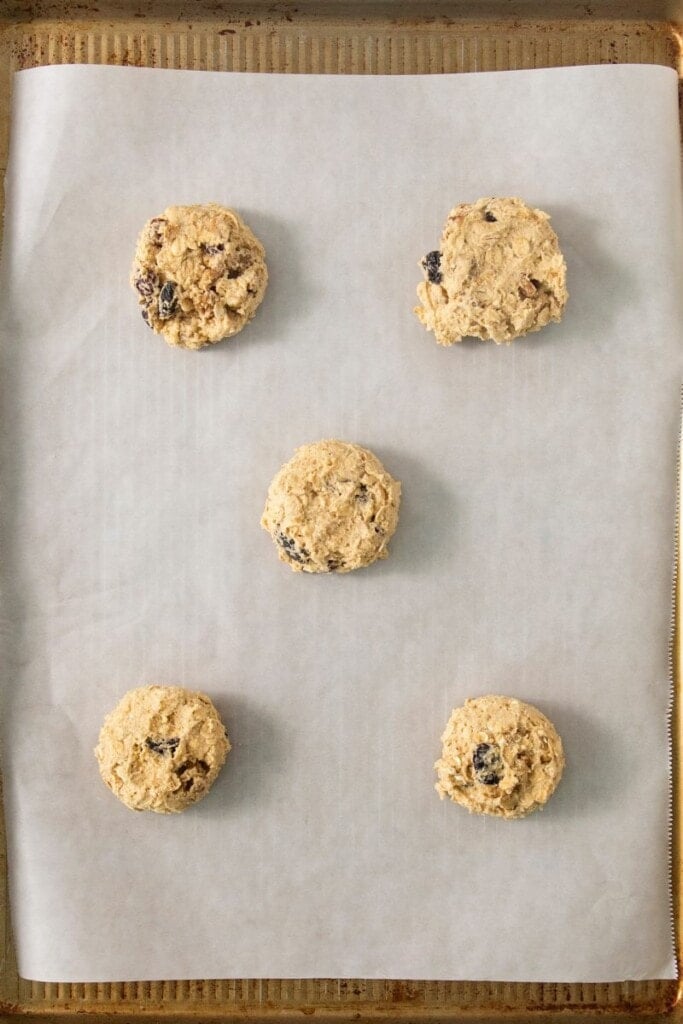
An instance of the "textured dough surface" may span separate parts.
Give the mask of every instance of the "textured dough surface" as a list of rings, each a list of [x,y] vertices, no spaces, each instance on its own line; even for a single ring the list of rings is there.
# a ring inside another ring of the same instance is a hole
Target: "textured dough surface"
[[[388,556],[387,545],[397,526],[401,487],[387,472],[372,452],[355,444],[337,440],[325,440],[297,448],[292,459],[281,468],[270,485],[261,524],[271,535],[278,549],[279,558],[290,565],[294,571],[311,573],[348,572]]]
[[[544,805],[559,783],[565,763],[562,742],[551,722],[536,708],[513,698],[502,696],[486,696],[469,700],[453,711],[442,738],[442,755],[435,765],[438,778],[436,789],[442,799],[448,797],[474,813],[494,815],[509,818],[521,818]]]
[[[433,331],[439,344],[449,346],[470,336],[503,344],[540,329],[551,321],[560,321],[568,296],[566,285],[566,265],[547,213],[529,207],[519,198],[483,198],[472,204],[461,204],[450,212],[443,231],[440,249],[428,254],[421,263],[427,279],[420,283],[417,290],[421,304],[414,309],[418,317],[428,330]]]
[[[146,223],[138,240],[131,276],[145,321],[171,345],[192,349],[198,349],[236,334],[250,321],[263,298],[268,280],[263,246],[235,212],[215,204],[188,206],[172,206]]]
[[[214,782],[231,748],[225,729],[211,700],[205,695],[178,687],[153,685],[130,690],[104,721],[95,753],[103,781],[121,801],[133,810],[147,810],[163,813],[180,812],[206,795]]]

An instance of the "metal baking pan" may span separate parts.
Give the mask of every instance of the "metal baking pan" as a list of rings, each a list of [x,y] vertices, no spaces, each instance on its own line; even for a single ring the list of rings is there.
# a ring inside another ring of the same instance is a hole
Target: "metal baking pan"
[[[470,0],[435,2],[416,0],[254,0],[250,3],[209,0],[0,0],[0,161],[3,177],[7,159],[11,78],[13,71],[45,64],[89,63],[230,71],[381,74],[470,72],[622,62],[658,64],[682,70],[683,1],[593,0]],[[299,1020],[310,1016],[320,1020],[445,1021],[574,1021],[598,1018],[606,1022],[683,1020],[680,982],[658,980],[601,984],[534,984],[493,982],[239,979],[82,984],[30,982],[17,976],[7,895],[4,825],[0,819],[0,1021],[10,1021],[20,1016],[52,1023],[85,1014],[104,1022],[162,1021]],[[677,697],[674,712],[674,819],[673,886],[677,951],[680,964],[681,883],[682,871],[680,829],[683,811],[680,781],[681,719],[678,693],[681,659],[679,614],[673,647]]]

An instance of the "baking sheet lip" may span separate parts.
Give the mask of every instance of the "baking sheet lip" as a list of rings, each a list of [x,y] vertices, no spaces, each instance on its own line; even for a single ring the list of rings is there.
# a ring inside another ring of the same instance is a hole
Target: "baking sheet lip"
[[[152,67],[145,65],[84,62],[60,63],[44,64],[14,69],[11,78],[55,68],[81,69],[92,68],[114,72],[141,72],[159,74],[237,75],[257,78],[265,76],[286,79],[321,77],[335,81],[351,78],[371,80],[433,78],[434,72],[403,73],[381,72],[357,72],[340,74],[335,72],[256,71],[236,69],[220,70],[205,68]],[[444,77],[493,76],[581,71],[590,68],[594,70],[600,69],[606,73],[617,68],[647,68],[651,71],[657,68],[665,75],[673,74],[680,80],[683,74],[672,67],[656,63],[647,64],[632,62],[585,64],[526,68],[438,72]]]
[[[294,25],[294,17],[300,22],[318,24],[323,21],[338,23],[350,21],[361,25],[379,23],[393,27],[425,26],[430,28],[451,27],[454,22],[473,21],[486,25],[503,22],[535,24],[541,23],[626,24],[638,21],[653,24],[676,24],[676,19],[671,5],[658,3],[630,5],[616,2],[569,5],[551,5],[540,0],[518,0],[517,8],[504,0],[465,0],[461,4],[451,0],[396,0],[392,3],[378,0],[248,0],[227,0],[223,3],[209,3],[204,0],[193,0],[194,11],[180,0],[147,0],[148,13],[141,12],[142,4],[133,0],[88,0],[65,0],[61,3],[53,2],[50,9],[40,2],[5,0],[0,11],[0,21],[31,24],[42,20],[81,21],[90,17],[94,20],[133,18],[141,20],[177,20],[190,17],[215,21],[260,17],[267,24],[283,21]]]
[[[434,979],[344,976],[252,977],[153,979],[122,980],[99,982],[95,981],[87,982],[42,981],[20,976],[22,981],[29,984],[111,988],[122,985],[135,986],[165,985],[170,984],[185,986],[229,984],[243,986],[256,986],[260,991],[264,985],[281,984],[330,984],[338,987],[384,985],[393,987],[395,1001],[414,1002],[418,993],[402,991],[418,985],[444,985],[517,988],[522,987],[560,988],[565,989],[574,987],[589,988],[655,984],[676,992],[676,998],[683,1000],[683,978],[624,979],[619,981],[585,982],[552,981],[536,982],[514,982],[495,980],[474,980]],[[375,996],[356,994],[352,991],[354,998],[353,1005],[376,1004],[383,1001]],[[319,1000],[321,1006],[342,1006],[341,1002],[332,999],[328,996]],[[257,1000],[266,1009],[270,1009],[272,1000],[264,999],[261,991]],[[24,1004],[0,1000],[0,1013],[4,1007]],[[528,999],[525,1004],[528,1008],[544,1005],[533,999]],[[68,996],[54,1002],[70,1002]],[[609,1006],[624,1005],[617,1000]],[[301,999],[304,1004],[314,1001]],[[248,998],[241,1003],[249,1003]]]
[[[10,1014],[13,1015],[20,1013],[34,1015],[43,1017],[47,1014],[64,1012],[68,1013],[77,1012],[84,1012],[76,1007],[72,1009],[67,1007],[63,1010],[52,1007],[47,1008],[43,1011],[35,1009],[31,1003],[21,1001],[19,1002],[0,1002],[0,1015]],[[683,997],[683,980],[680,980],[680,960],[679,963],[679,980],[667,979],[655,979],[645,980],[635,983],[644,985],[652,982],[656,982],[660,981],[664,984],[675,986],[676,990],[674,997],[663,1004],[658,1001],[654,1004],[658,1012],[664,1004],[666,1010],[674,1009],[679,1003]],[[235,1004],[235,1012],[233,1013],[233,1007],[222,1004],[217,1004],[215,1009],[202,1006],[202,1018],[207,1019],[212,1018],[224,1020],[231,1019],[236,1019],[242,1016],[239,1008],[239,1004]],[[329,1015],[329,1019],[339,1020],[345,1010],[350,1012],[359,1006],[364,1007],[369,1005],[376,1006],[378,1000],[360,1000],[357,1002],[350,1002],[342,1004],[330,1004],[323,1001],[315,1004],[325,1007],[325,1009],[333,1007],[335,1012],[338,1008],[340,1013],[334,1012]],[[272,1007],[262,1007],[260,1011],[269,1017],[276,1014],[282,1020],[287,1020],[291,1017],[293,1019],[298,1016],[301,1010],[294,1007],[285,1007],[279,1008],[276,1006]],[[191,984],[196,981],[201,981],[202,983],[229,982],[241,981],[248,984],[252,982],[267,981],[277,984],[280,981],[285,981],[288,979],[276,979],[270,978],[268,979],[184,979],[180,983]],[[550,1013],[560,1008],[547,1004],[528,1004],[524,1008],[518,1004],[509,1006],[508,1009],[514,1012],[520,1012],[525,1009],[537,1009],[542,1012]],[[185,1019],[196,1019],[194,1009],[185,1011],[184,1007],[178,1013],[171,1005],[173,1001],[169,1000],[163,1011],[165,1017],[171,1011],[174,1017]],[[450,1019],[451,1015],[446,1007],[434,1007],[433,1019],[441,1018]],[[451,980],[444,979],[445,983],[450,984],[463,984],[478,985],[497,984],[494,982],[479,982],[475,981],[463,982],[454,982]],[[601,1007],[595,1008],[595,1012],[600,1014],[604,1018],[614,1009],[608,1005],[604,1005]],[[122,1010],[135,1004],[129,1003],[125,1000],[118,1000],[111,1005],[118,1007]],[[571,1010],[578,1006],[585,1012],[587,1008],[590,1016],[594,1015],[590,1012],[593,1008],[584,1003],[580,1003],[571,1005]],[[103,1015],[109,1012],[107,1005],[102,1005],[101,1009],[93,1011]],[[310,978],[304,980],[313,981],[338,981],[339,979]],[[455,1013],[460,1019],[463,1015],[458,1007],[454,1007]],[[544,985],[565,984],[561,982],[543,982]],[[136,980],[135,982],[128,982],[128,984],[150,984],[150,982],[140,982]],[[145,1009],[138,1007],[139,1010],[146,1014],[153,1008]],[[0,31],[4,30],[5,26],[1,19],[0,14]],[[169,984],[168,979],[164,979],[157,982],[161,984]],[[618,1009],[626,1004],[618,1003],[614,1005]],[[638,1003],[636,1012],[642,1012],[640,1003]],[[326,1017],[325,1011],[320,1014],[316,1013],[316,1016]],[[386,1001],[381,1001],[380,1006],[386,1007]],[[248,73],[261,74],[264,72],[239,72],[242,73]],[[417,983],[424,983],[424,979],[416,979]],[[118,985],[118,981],[104,984]],[[390,983],[395,982],[395,979],[385,979]],[[673,28],[675,23],[667,23]],[[255,1020],[256,1016],[250,1016],[250,1019]],[[528,983],[521,982],[517,984],[523,985]],[[452,72],[459,74],[468,72]],[[516,983],[506,983],[514,986]],[[153,70],[167,70],[159,68]],[[221,1006],[225,1007],[225,1010],[221,1010]],[[476,1018],[481,1019],[478,1013]],[[674,587],[676,584],[676,579],[674,579]],[[172,984],[178,984],[175,982],[169,982]],[[388,1008],[391,1009],[391,1003]],[[677,495],[677,503],[679,499]],[[196,68],[194,70],[201,70]]]
[[[640,1001],[630,993],[611,1002],[599,1003],[557,998],[552,1003],[529,999],[518,1001],[491,999],[481,992],[474,999],[469,991],[467,1003],[444,1000],[427,1002],[421,992],[409,995],[391,993],[388,998],[347,999],[343,997],[338,1001],[307,999],[285,1005],[272,1000],[217,1002],[211,1007],[202,996],[180,1000],[176,997],[152,1000],[144,1006],[140,1000],[121,997],[107,1001],[88,1000],[76,998],[50,999],[49,1005],[26,1002],[0,1002],[0,1020],[20,1015],[36,1019],[57,1018],[86,1013],[105,1020],[119,1020],[124,1012],[141,1019],[159,1018],[177,1021],[197,1021],[197,1004],[201,1005],[201,1022],[250,1020],[253,1024],[259,1020],[300,1021],[302,1016],[315,1016],[316,1020],[334,1022],[387,1017],[396,1013],[404,1021],[411,1021],[403,1015],[408,1010],[415,1021],[500,1021],[511,1015],[518,1022],[521,1014],[532,1015],[540,1020],[552,1019],[547,1015],[561,1013],[565,1020],[609,1020],[615,1016],[622,1022],[624,1013],[634,1020],[664,1019],[661,1015],[669,1017],[681,1004],[683,993],[678,982],[662,979],[668,989],[656,997],[649,996]],[[490,983],[462,982],[470,986],[484,986]],[[341,979],[306,979],[312,981],[333,981]],[[563,983],[542,983],[551,987]],[[527,983],[509,983],[514,987]],[[402,982],[386,982],[397,986]],[[283,979],[268,979],[276,983]]]

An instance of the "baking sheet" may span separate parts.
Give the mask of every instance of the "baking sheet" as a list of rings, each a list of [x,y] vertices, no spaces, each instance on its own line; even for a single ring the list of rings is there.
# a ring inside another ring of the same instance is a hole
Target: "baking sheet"
[[[322,78],[64,67],[25,71],[15,78],[2,291],[2,617],[5,673],[3,731],[13,921],[21,975],[47,980],[112,980],[217,976],[341,976],[585,981],[674,976],[668,881],[668,644],[680,354],[681,213],[675,72],[655,67],[608,67],[449,77]],[[473,342],[440,350],[411,315],[420,256],[435,246],[449,206],[489,194],[519,194],[550,212],[567,256],[571,299],[564,322],[507,349]],[[236,339],[206,353],[173,352],[143,327],[126,276],[140,224],[168,204],[211,200],[237,207],[266,245],[272,282],[257,319]],[[389,561],[348,577],[296,577],[280,564],[258,522],[269,479],[297,444],[328,436],[344,437],[372,447],[405,488],[401,519]],[[133,815],[100,782],[91,752],[102,717],[128,687],[154,681],[179,683],[209,691],[228,723],[235,750],[210,797],[182,817]],[[432,765],[449,710],[469,695],[504,691],[541,705],[566,741],[568,772],[547,810],[521,823],[472,818],[434,796]]]

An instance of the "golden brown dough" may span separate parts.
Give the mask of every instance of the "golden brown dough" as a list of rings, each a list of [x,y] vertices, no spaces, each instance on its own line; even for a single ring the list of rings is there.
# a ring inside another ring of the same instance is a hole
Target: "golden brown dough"
[[[270,486],[261,524],[271,535],[277,546],[279,558],[297,572],[318,573],[346,573],[388,556],[387,545],[397,526],[401,487],[387,472],[372,452],[355,444],[338,440],[325,440],[298,448],[291,460],[280,469]]]
[[[143,316],[148,325],[171,345],[192,349],[198,349],[236,334],[251,320],[263,298],[268,279],[263,246],[235,212],[215,204],[170,207],[146,223],[138,241],[130,280],[137,293]]]
[[[472,204],[462,204],[451,210],[444,228],[439,250],[428,253],[421,263],[427,280],[420,283],[417,290],[421,304],[415,308],[416,315],[429,331],[433,331],[439,344],[449,346],[470,336],[503,344],[540,329],[551,321],[560,321],[568,296],[566,285],[566,265],[547,214],[529,207],[519,198],[483,198]]]
[[[211,700],[205,695],[178,687],[153,685],[130,690],[104,721],[95,753],[103,781],[121,801],[133,810],[149,810],[161,813],[179,812],[206,796],[217,776],[231,747],[225,729]]]
[[[454,709],[442,738],[443,748],[441,757],[435,764],[438,778],[436,789],[442,799],[447,797],[467,808],[470,812],[512,818],[520,818],[543,806],[553,793],[561,778],[565,763],[562,742],[551,722],[535,707],[510,697],[492,695],[469,700],[461,707]]]

